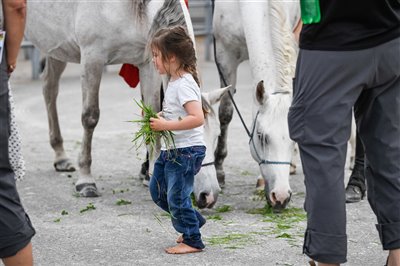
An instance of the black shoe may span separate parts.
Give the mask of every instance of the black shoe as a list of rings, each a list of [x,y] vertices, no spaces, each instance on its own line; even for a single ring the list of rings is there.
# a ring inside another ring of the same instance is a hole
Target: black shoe
[[[364,194],[361,189],[360,187],[353,185],[349,184],[346,189],[345,196],[346,194],[346,203],[355,203],[360,201],[364,198]]]

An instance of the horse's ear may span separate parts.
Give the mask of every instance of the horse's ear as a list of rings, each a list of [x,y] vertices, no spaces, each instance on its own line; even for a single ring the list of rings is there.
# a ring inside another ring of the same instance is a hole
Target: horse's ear
[[[210,105],[212,105],[218,102],[222,97],[228,90],[231,86],[230,84],[229,86],[222,88],[211,91],[206,93],[202,93],[205,98],[209,100]]]
[[[257,85],[256,90],[256,98],[260,105],[262,105],[265,101],[267,96],[265,92],[264,83],[262,79]]]

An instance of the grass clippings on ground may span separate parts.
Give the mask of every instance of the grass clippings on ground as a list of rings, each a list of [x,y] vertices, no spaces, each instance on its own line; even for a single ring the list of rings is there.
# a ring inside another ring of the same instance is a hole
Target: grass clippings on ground
[[[227,212],[232,211],[232,209],[230,205],[223,205],[221,206],[216,208],[215,211],[218,213],[223,213]]]
[[[81,213],[87,212],[91,210],[95,210],[97,208],[92,204],[94,203],[89,203],[86,207],[80,210],[80,214]]]
[[[118,201],[117,199],[116,205],[120,206],[127,205],[131,204],[132,202],[128,200],[120,199]]]
[[[288,244],[295,245],[296,240],[302,238],[305,230],[306,214],[303,209],[293,207],[289,207],[279,212],[275,212],[268,204],[263,208],[259,208],[250,210],[246,213],[262,215],[262,221],[269,223],[273,226],[269,232],[277,238],[287,239],[285,240],[292,241]]]
[[[221,246],[225,249],[238,249],[243,248],[253,241],[253,237],[249,234],[237,233],[227,233],[229,234],[221,235],[216,235],[211,237],[205,238],[205,241],[210,245],[217,245]]]

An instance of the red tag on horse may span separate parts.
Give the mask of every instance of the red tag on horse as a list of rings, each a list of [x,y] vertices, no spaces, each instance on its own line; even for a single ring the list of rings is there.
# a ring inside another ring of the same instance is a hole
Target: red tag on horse
[[[131,88],[136,88],[140,80],[139,77],[139,69],[135,66],[131,64],[123,64],[120,70],[119,74]]]

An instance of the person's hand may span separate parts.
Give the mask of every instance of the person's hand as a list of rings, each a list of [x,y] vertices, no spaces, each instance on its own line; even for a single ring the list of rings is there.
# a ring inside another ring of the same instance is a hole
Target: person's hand
[[[16,64],[15,63],[13,64],[8,64],[8,66],[7,71],[10,76],[12,74],[16,67]]]
[[[150,126],[152,130],[157,131],[162,131],[166,129],[166,126],[167,120],[165,120],[159,113],[157,118],[150,118]]]

